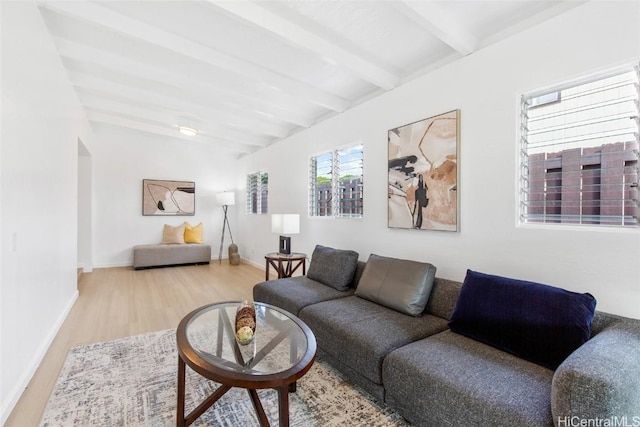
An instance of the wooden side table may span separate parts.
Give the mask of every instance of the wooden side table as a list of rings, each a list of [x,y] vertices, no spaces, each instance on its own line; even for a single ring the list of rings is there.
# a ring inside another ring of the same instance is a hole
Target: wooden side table
[[[270,253],[265,255],[266,265],[266,273],[265,280],[270,280],[270,267],[273,267],[276,271],[279,278],[291,277],[294,272],[298,270],[298,268],[302,267],[302,275],[306,274],[306,263],[307,255],[302,253],[280,254],[282,253]]]

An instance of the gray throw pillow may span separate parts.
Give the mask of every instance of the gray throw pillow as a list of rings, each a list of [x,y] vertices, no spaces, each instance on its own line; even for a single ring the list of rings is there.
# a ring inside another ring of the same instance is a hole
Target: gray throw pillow
[[[313,252],[310,266],[306,277],[317,281],[340,291],[344,291],[348,290],[353,280],[357,265],[359,254],[351,250],[341,250],[317,245]]]
[[[403,313],[418,317],[424,310],[431,292],[437,268],[431,264],[385,257],[371,254],[367,262],[355,293],[358,296]]]

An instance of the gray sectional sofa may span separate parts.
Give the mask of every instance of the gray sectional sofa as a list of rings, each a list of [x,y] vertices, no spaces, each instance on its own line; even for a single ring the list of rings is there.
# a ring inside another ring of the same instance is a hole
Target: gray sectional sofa
[[[318,246],[314,251],[307,275],[258,283],[253,290],[254,300],[276,305],[300,317],[313,331],[317,340],[319,358],[327,361],[382,403],[396,410],[412,424],[426,426],[527,426],[614,425],[640,425],[640,321],[595,311],[595,299],[588,294],[576,294],[543,285],[469,272],[463,284],[435,277],[435,268],[429,264],[372,255],[366,263],[357,260],[357,253]],[[514,322],[514,314],[528,320]]]

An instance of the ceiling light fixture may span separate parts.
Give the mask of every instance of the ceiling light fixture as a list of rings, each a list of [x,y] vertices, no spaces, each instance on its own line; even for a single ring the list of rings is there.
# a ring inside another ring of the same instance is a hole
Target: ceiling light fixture
[[[179,132],[187,136],[194,136],[198,135],[199,131],[193,128],[182,126],[178,126],[178,128]]]
[[[268,118],[275,118],[275,116],[273,114],[258,110],[253,110],[258,114]]]

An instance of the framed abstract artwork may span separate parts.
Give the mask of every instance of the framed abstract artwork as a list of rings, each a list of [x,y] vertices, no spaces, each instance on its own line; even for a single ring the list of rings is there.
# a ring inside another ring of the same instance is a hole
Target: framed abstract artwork
[[[458,109],[440,115],[398,127],[388,131],[388,227],[427,230],[458,231],[458,176],[459,171],[458,164],[460,113]]]
[[[185,181],[172,181],[143,179],[143,216],[193,216],[195,213],[195,182]]]

